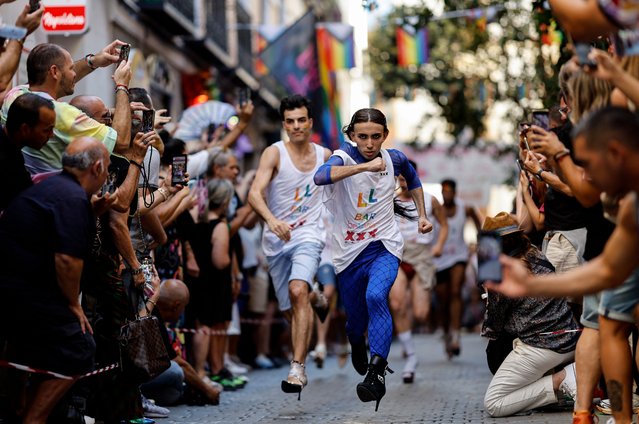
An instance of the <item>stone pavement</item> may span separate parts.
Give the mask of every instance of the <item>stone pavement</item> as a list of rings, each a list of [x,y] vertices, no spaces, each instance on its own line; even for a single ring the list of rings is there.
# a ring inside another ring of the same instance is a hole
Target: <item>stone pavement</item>
[[[571,423],[570,412],[534,413],[529,415],[496,419],[491,418],[483,411],[483,396],[491,377],[485,358],[485,342],[478,334],[463,335],[461,356],[451,361],[446,360],[440,339],[432,335],[416,335],[416,346],[420,363],[413,385],[402,384],[401,371],[404,363],[398,343],[393,344],[388,364],[396,373],[387,375],[387,394],[381,401],[378,412],[374,412],[374,403],[362,403],[357,397],[355,389],[357,383],[363,379],[352,369],[349,361],[344,369],[339,368],[335,357],[329,357],[323,369],[317,369],[314,363],[309,362],[307,370],[309,384],[303,391],[299,403],[296,395],[288,395],[281,392],[280,383],[289,369],[259,370],[248,373],[251,381],[243,390],[223,393],[220,405],[199,407],[178,406],[171,408],[171,416],[166,419],[156,419],[158,424],[179,423],[346,423],[350,424],[367,423],[496,423],[500,424],[521,423]]]

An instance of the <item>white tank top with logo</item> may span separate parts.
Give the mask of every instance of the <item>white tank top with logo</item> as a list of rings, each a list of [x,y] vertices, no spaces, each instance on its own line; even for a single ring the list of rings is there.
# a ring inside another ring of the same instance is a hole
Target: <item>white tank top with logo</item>
[[[276,218],[287,223],[291,229],[291,238],[287,243],[279,239],[266,225],[262,239],[262,247],[266,256],[274,256],[303,242],[315,242],[323,246],[325,239],[325,234],[320,228],[320,219],[323,206],[321,195],[322,189],[314,183],[313,178],[317,170],[324,162],[324,150],[320,145],[312,144],[316,155],[316,163],[312,170],[305,172],[299,171],[291,159],[283,141],[274,144],[279,152],[279,166],[278,173],[268,186],[266,192],[266,199],[268,207]]]
[[[391,157],[386,150],[382,149],[381,154],[386,164],[386,169],[382,172],[363,172],[344,179],[332,185],[327,185],[324,194],[325,204],[334,217],[333,231],[330,235],[333,248],[333,263],[338,273],[346,269],[371,242],[381,241],[390,253],[401,259],[403,246],[403,240],[394,217],[393,202],[395,187],[394,169]],[[344,166],[349,166],[358,164],[343,150],[335,150],[334,155],[342,158]]]
[[[437,222],[434,218],[432,212],[432,196],[424,190],[424,201],[426,217],[433,224],[433,229],[431,232],[423,234],[418,231],[418,212],[412,199],[407,201],[397,200],[399,204],[410,211],[409,215],[415,217],[415,220],[411,220],[401,216],[395,215],[398,226],[405,242],[412,242],[420,244],[431,244],[434,239],[434,235],[437,231]]]
[[[464,204],[460,199],[455,199],[456,211],[454,216],[448,218],[448,236],[444,246],[442,256],[433,258],[433,262],[439,271],[449,268],[459,262],[468,262],[469,258],[469,250],[464,240],[463,235],[466,218],[466,209]]]

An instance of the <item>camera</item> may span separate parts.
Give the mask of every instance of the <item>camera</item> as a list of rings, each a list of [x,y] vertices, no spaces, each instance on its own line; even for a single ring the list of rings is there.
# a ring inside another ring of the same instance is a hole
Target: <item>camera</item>
[[[154,127],[155,111],[153,110],[144,110],[142,113],[142,132],[145,133],[152,131],[153,131]]]
[[[177,155],[172,158],[172,175],[171,184],[172,186],[179,185],[183,185],[187,183],[186,177],[187,167],[187,155]]]
[[[480,232],[478,238],[478,248],[477,252],[478,260],[478,284],[482,284],[488,281],[499,283],[502,281],[502,267],[499,258],[502,252],[502,240],[498,233],[494,232]]]

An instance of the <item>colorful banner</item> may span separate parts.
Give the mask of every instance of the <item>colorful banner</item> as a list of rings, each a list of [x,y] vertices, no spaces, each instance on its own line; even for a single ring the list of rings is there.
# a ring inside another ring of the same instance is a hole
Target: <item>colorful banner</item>
[[[349,25],[341,23],[318,23],[316,26],[316,31],[318,54],[319,61],[325,65],[329,71],[333,71],[341,69],[347,69],[355,67],[353,28]]]
[[[271,26],[261,25],[254,33],[255,37],[256,55],[254,66],[256,75],[261,76],[269,73],[268,69],[262,60],[259,55],[268,47],[269,43],[273,42],[282,32],[284,28],[280,26]]]
[[[396,30],[398,61],[399,66],[419,65],[427,63],[429,55],[428,46],[428,38],[427,29],[423,28],[416,31],[411,29],[398,26]]]

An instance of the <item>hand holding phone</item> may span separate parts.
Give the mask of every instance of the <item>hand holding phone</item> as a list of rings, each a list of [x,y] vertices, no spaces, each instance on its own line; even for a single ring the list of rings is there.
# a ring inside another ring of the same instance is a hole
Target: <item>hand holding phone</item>
[[[129,43],[124,45],[120,46],[119,55],[117,66],[123,61],[128,61],[131,47]]]
[[[151,109],[147,110],[142,111],[142,132],[147,133],[153,131],[154,129],[155,111]]]
[[[538,127],[542,128],[547,131],[550,129],[549,115],[548,110],[533,110],[532,113],[532,125],[538,126]]]
[[[589,44],[585,43],[575,43],[575,52],[577,56],[578,64],[583,67],[587,67],[593,69],[597,68],[597,63],[594,61],[588,58],[588,56],[592,48]]]
[[[478,249],[477,253],[478,257],[478,284],[482,284],[488,281],[499,283],[502,281],[502,267],[499,259],[502,252],[502,240],[498,233],[494,232],[480,232],[478,238]]]
[[[181,185],[185,185],[189,182],[186,178],[187,168],[187,155],[177,155],[172,158],[172,173],[171,184],[172,186]]]

